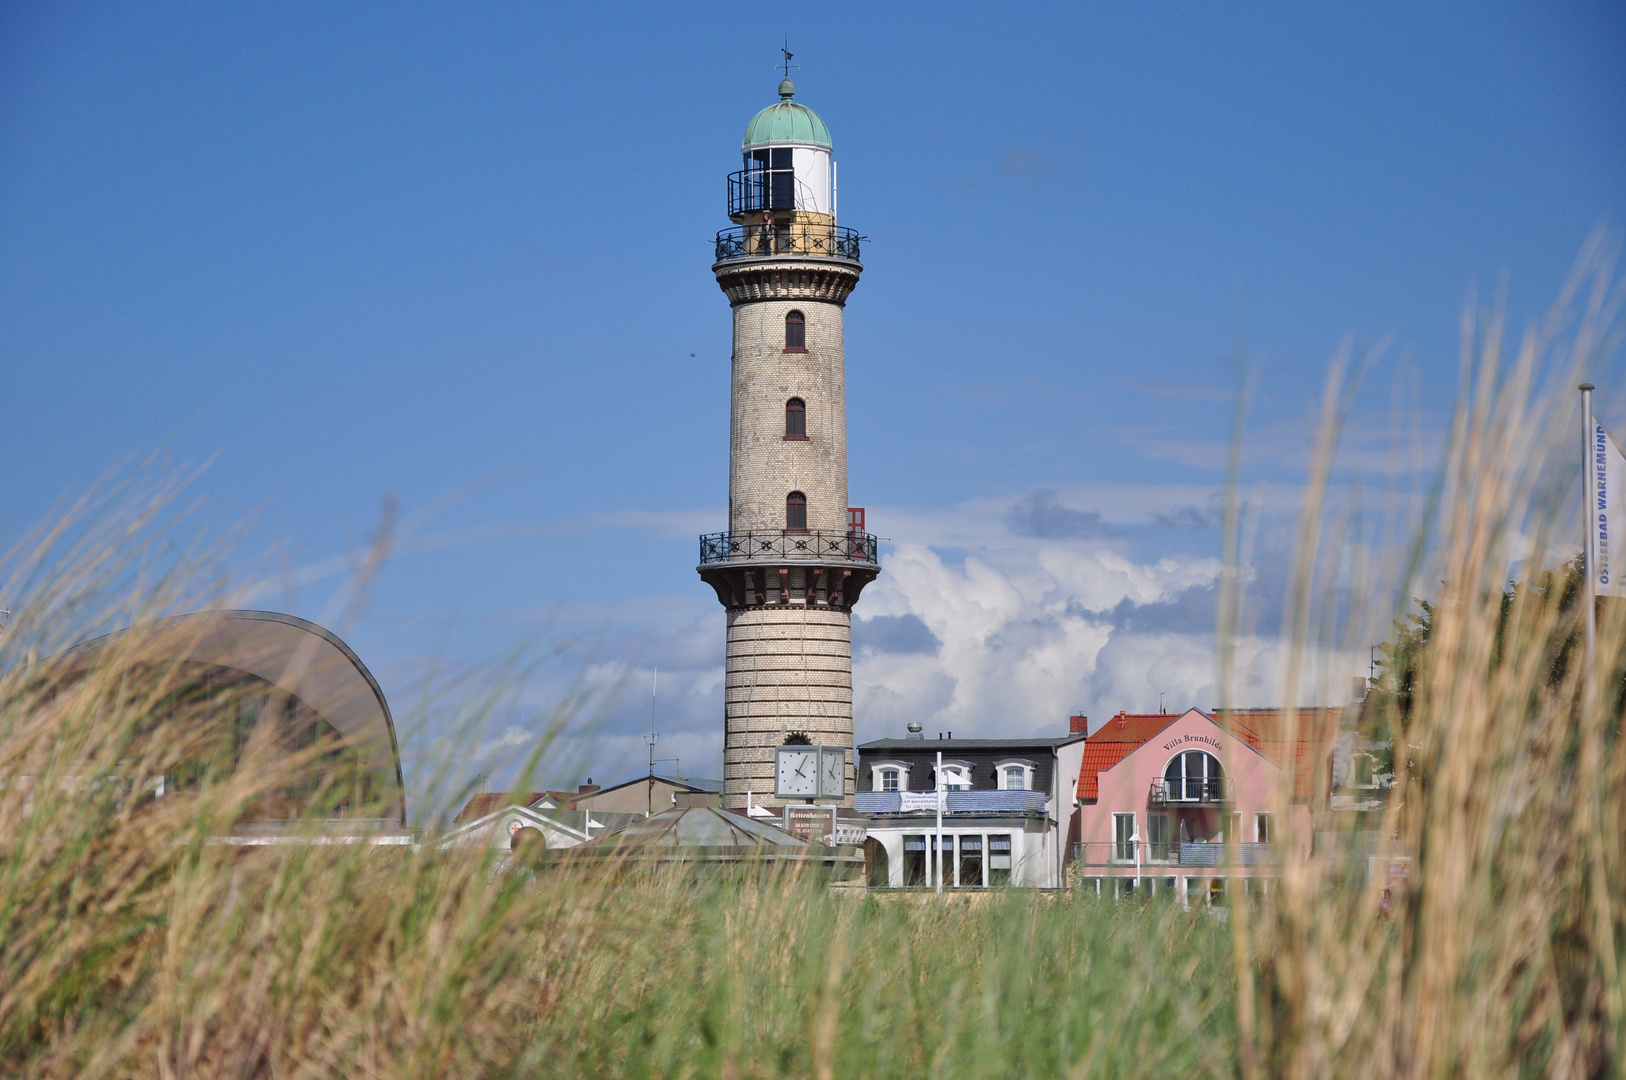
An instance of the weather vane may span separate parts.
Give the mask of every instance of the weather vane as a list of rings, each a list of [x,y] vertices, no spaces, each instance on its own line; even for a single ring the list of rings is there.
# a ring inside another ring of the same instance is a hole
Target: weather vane
[[[775,65],[783,68],[786,80],[789,78],[789,71],[793,68],[799,68],[799,65],[793,65],[790,62],[794,54],[788,49],[788,33],[782,51],[784,59],[781,65]]]

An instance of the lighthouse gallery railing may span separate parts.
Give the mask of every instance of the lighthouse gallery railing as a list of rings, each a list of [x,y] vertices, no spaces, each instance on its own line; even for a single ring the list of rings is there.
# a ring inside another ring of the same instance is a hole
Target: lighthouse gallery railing
[[[765,532],[719,533],[703,535],[699,538],[701,564],[742,560],[848,560],[878,564],[877,536],[856,532]]]
[[[781,256],[839,259],[860,262],[860,243],[863,237],[849,228],[807,223],[753,224],[734,227],[716,233],[715,261],[749,258],[769,258]]]

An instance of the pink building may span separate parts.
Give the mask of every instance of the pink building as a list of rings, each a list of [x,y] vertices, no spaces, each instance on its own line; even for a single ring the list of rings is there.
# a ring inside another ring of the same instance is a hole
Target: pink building
[[[1074,882],[1103,894],[1145,890],[1200,902],[1221,902],[1239,880],[1244,891],[1267,887],[1276,874],[1282,844],[1310,845],[1317,778],[1328,770],[1341,710],[1311,709],[1298,711],[1295,737],[1289,741],[1283,710],[1240,710],[1212,715],[1193,708],[1182,714],[1118,714],[1088,738],[1076,794],[1079,806],[1071,867]]]

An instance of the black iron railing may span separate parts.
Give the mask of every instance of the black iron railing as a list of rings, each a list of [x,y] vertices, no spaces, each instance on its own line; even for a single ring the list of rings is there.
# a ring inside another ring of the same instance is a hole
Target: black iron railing
[[[751,168],[728,174],[728,215],[769,210],[797,210],[796,190],[798,186],[793,169]],[[802,209],[812,208],[804,205]]]
[[[1230,778],[1187,778],[1183,779],[1160,779],[1152,782],[1148,800],[1155,805],[1174,803],[1213,805],[1232,802],[1232,787]]]
[[[780,225],[770,224],[743,225],[719,232],[716,237],[716,260],[789,256],[840,259],[860,262],[860,243],[863,238],[853,230],[841,227],[798,223]]]
[[[706,534],[699,538],[701,564],[742,560],[850,560],[855,562],[878,563],[877,538],[870,533],[806,532],[755,532]]]

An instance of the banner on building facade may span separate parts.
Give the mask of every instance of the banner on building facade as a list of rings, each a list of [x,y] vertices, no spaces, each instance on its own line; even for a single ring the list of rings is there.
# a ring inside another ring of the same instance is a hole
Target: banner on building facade
[[[907,791],[900,793],[900,812],[935,811],[941,809],[946,809],[945,791]]]

